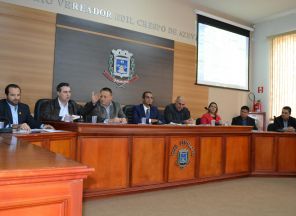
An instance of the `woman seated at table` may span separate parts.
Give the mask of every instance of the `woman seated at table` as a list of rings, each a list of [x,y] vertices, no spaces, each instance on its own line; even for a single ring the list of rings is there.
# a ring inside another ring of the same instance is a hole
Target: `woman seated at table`
[[[201,118],[201,124],[211,124],[211,121],[214,120],[215,120],[215,125],[217,125],[221,124],[221,117],[217,114],[218,110],[218,107],[216,103],[215,102],[211,102],[208,107],[205,107],[205,108],[208,112],[204,114],[203,115]]]

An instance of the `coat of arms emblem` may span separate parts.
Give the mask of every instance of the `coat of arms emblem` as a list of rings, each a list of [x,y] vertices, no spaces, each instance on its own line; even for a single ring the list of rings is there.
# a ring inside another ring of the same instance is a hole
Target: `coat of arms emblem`
[[[126,50],[117,49],[116,51],[114,48],[109,56],[108,67],[108,72],[106,69],[103,74],[106,78],[115,83],[120,87],[124,87],[124,85],[128,84],[140,78],[135,74],[135,59],[133,56],[133,54]]]
[[[171,152],[171,156],[177,157],[176,158],[176,164],[182,169],[186,167],[190,162],[191,157],[195,154],[195,152],[194,148],[189,141],[185,140],[181,140],[178,144],[174,145]]]

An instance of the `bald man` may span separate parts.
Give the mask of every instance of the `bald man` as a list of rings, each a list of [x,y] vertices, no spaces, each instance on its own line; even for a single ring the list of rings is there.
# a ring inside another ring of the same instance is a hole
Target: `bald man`
[[[192,118],[191,117],[190,112],[186,106],[185,100],[184,97],[180,96],[178,96],[175,101],[176,102],[168,105],[167,105],[164,111],[164,115],[165,121],[168,125],[170,123],[183,124],[194,124],[194,122]]]

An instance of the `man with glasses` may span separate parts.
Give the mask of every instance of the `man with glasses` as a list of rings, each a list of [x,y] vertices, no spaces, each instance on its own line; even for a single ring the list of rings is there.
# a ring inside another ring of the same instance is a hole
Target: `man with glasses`
[[[232,120],[232,123],[230,124],[235,125],[252,126],[253,126],[253,130],[258,130],[258,129],[255,123],[255,119],[252,118],[248,116],[249,114],[249,107],[247,106],[242,106],[240,111],[240,115],[236,117],[235,116]]]
[[[180,124],[194,124],[194,122],[192,118],[191,117],[190,112],[186,106],[184,97],[180,96],[178,96],[175,101],[176,102],[168,105],[167,105],[164,111],[164,114],[165,122],[169,124],[171,123]]]
[[[290,116],[291,114],[291,108],[288,106],[284,106],[282,109],[282,114],[274,119],[274,130],[276,131],[291,132],[295,132],[296,124],[296,119]]]
[[[146,124],[153,124],[162,123],[161,120],[159,112],[156,106],[152,106],[153,100],[153,96],[151,91],[145,91],[142,95],[142,99],[143,103],[135,106],[133,108],[133,122],[134,124],[143,123],[141,119],[145,118]]]

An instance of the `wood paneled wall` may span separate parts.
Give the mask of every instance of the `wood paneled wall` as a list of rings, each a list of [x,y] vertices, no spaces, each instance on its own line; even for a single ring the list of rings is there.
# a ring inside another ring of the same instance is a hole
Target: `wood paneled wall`
[[[17,6],[0,2],[0,84],[1,98],[4,97],[4,89],[7,84],[11,83],[15,83],[20,85],[22,89],[22,101],[30,105],[31,111],[32,112],[36,100],[40,98],[46,98],[51,97],[52,81],[53,75],[55,32],[55,14],[25,7]]]
[[[196,47],[191,45],[178,42],[175,42],[174,53],[174,64],[173,87],[173,96],[172,101],[178,96],[184,96],[186,101],[187,107],[191,110],[192,117],[196,118],[201,116],[205,111],[204,106],[208,104],[208,87],[196,85]]]
[[[30,106],[32,113],[34,107],[35,101],[40,98],[50,98],[52,90],[54,57],[56,18],[56,14],[39,10],[9,4],[0,2],[0,77],[0,93],[4,98],[4,88],[9,83],[15,83],[20,85],[22,89],[22,101]],[[196,51],[195,46],[178,42],[175,42],[174,53],[173,95],[172,96],[172,102],[179,95],[185,96],[186,103],[194,118],[199,117],[204,111],[203,106],[208,103],[208,87],[195,85],[196,75]]]

